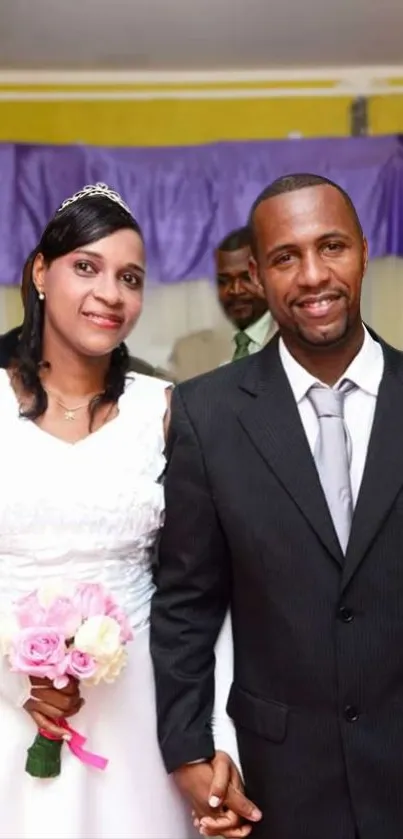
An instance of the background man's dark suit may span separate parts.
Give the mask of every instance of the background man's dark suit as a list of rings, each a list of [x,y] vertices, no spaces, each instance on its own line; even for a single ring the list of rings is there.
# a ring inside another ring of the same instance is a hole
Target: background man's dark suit
[[[160,743],[168,771],[214,753],[210,722],[214,677],[213,646],[227,606],[231,602],[234,629],[235,673],[227,710],[236,724],[247,793],[263,811],[263,821],[252,830],[256,839],[354,839],[357,830],[361,839],[401,839],[403,832],[403,355],[384,345],[385,363],[365,469],[346,557],[341,552],[298,411],[278,354],[276,338],[261,353],[179,386],[174,393],[166,478],[167,516],[161,542],[157,590],[152,609],[152,651],[156,675]]]

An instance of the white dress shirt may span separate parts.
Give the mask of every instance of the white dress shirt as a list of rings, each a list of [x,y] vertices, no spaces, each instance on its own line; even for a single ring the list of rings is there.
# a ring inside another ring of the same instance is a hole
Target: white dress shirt
[[[336,385],[346,378],[358,387],[345,396],[345,422],[352,442],[352,455],[350,467],[350,475],[353,505],[356,503],[363,475],[374,416],[378,392],[384,369],[384,359],[381,345],[374,340],[365,328],[365,332],[363,344],[360,350]],[[306,394],[314,384],[326,385],[315,378],[295,360],[286,347],[281,338],[279,344],[280,358],[295,398],[310,448],[313,455],[319,430],[319,423],[314,409]]]

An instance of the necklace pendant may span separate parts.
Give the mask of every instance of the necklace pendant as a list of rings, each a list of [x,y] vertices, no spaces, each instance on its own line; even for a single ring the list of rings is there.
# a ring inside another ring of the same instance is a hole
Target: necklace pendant
[[[71,421],[75,420],[75,412],[72,410],[66,410],[64,414],[64,419],[67,421]]]

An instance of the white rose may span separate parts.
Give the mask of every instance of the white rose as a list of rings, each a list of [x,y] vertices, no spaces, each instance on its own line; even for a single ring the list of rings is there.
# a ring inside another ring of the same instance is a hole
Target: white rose
[[[127,655],[122,645],[113,658],[109,661],[100,663],[94,676],[85,682],[93,685],[97,685],[102,681],[109,683],[114,682],[125,666],[127,662]]]
[[[56,599],[61,598],[71,597],[73,593],[73,587],[71,586],[62,579],[51,579],[39,586],[37,592],[38,602],[42,608],[47,609],[51,606]]]
[[[19,633],[19,625],[14,615],[9,613],[0,613],[0,653],[3,657],[9,654],[11,645],[14,638]]]
[[[75,647],[82,652],[90,654],[100,663],[108,663],[112,661],[121,648],[120,633],[120,627],[116,620],[108,616],[99,615],[88,618],[81,626],[76,633],[74,641]]]

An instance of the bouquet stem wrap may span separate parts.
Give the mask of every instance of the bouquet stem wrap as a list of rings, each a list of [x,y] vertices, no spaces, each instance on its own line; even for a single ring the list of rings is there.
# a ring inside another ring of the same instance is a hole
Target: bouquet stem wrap
[[[59,777],[61,770],[61,752],[64,740],[54,736],[50,732],[40,729],[27,753],[26,772],[33,777],[45,779]],[[64,728],[71,738],[66,741],[70,750],[81,762],[98,769],[104,770],[108,763],[107,759],[90,752],[84,748],[87,739],[70,727],[65,719],[58,720],[56,724]]]
[[[32,745],[27,751],[27,757],[25,769],[27,773],[33,777],[42,778],[54,778],[61,774],[61,752],[64,740],[53,738],[43,731],[38,731]]]

